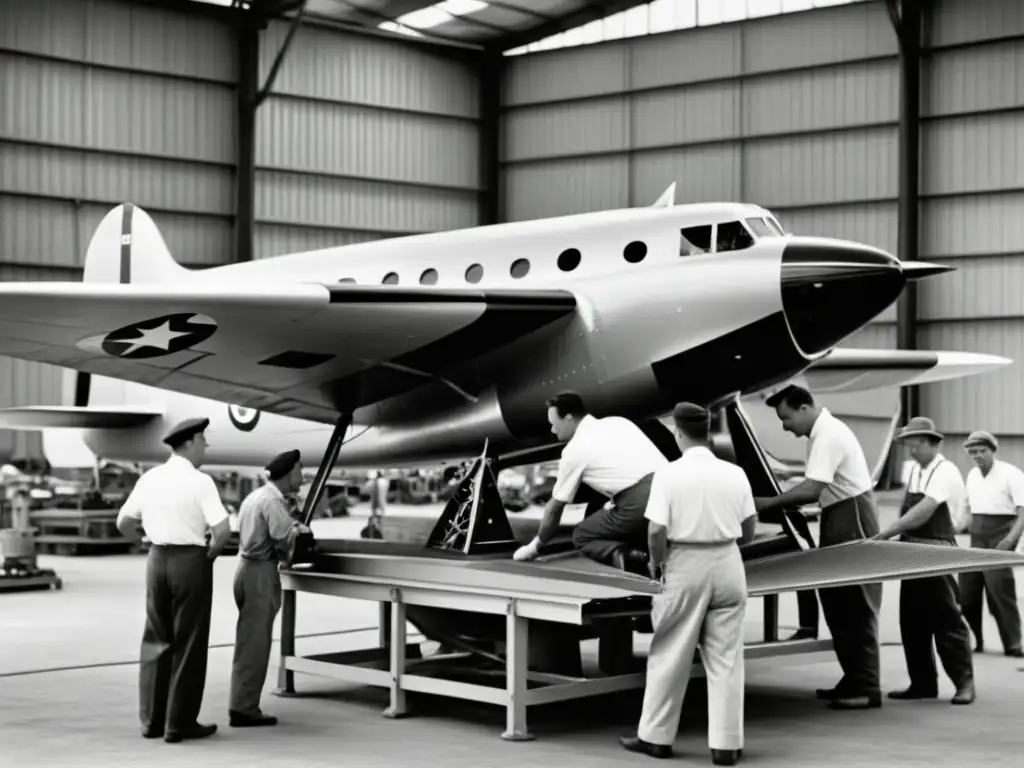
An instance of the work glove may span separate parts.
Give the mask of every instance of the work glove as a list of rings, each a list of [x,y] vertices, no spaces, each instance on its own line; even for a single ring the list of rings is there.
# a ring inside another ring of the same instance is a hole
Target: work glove
[[[516,550],[513,556],[513,560],[520,561],[533,560],[538,556],[540,545],[539,538],[535,537],[528,544],[523,546]]]

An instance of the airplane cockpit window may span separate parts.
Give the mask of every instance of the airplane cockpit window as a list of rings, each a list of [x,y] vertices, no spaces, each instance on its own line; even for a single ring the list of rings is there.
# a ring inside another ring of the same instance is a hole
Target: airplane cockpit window
[[[784,229],[775,217],[771,215],[765,216],[765,220],[772,229],[776,231],[779,236],[782,236],[786,234]]]
[[[712,225],[701,225],[681,229],[679,256],[685,256],[696,255],[706,253],[711,250]]]
[[[755,241],[750,232],[738,221],[718,223],[716,245],[716,251],[721,252],[742,250],[753,246]]]
[[[747,218],[745,221],[747,225],[754,234],[759,237],[765,236],[766,237],[774,236],[776,234],[762,218]]]

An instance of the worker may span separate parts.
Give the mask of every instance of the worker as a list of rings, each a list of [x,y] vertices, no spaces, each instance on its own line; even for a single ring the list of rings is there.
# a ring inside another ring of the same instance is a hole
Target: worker
[[[820,547],[871,538],[880,532],[870,473],[861,447],[849,427],[815,402],[809,390],[790,384],[768,397],[765,404],[775,408],[784,430],[809,440],[804,481],[776,497],[754,497],[758,512],[819,501],[820,509]],[[826,623],[830,630],[836,655],[843,671],[843,677],[833,689],[817,689],[816,696],[829,702],[829,708],[846,710],[881,706],[878,625],[883,585],[875,583],[820,590],[820,600]]]
[[[756,520],[751,484],[741,468],[715,457],[709,448],[710,417],[707,409],[691,403],[679,403],[673,411],[676,437],[683,456],[655,472],[644,517],[649,521],[650,575],[662,581],[662,591],[653,598],[651,615],[654,632],[649,650],[643,708],[636,736],[619,739],[625,749],[661,758],[671,756],[696,648],[699,643],[707,679],[708,740],[715,765],[735,765],[744,744],[744,660],[743,625],[747,595],[745,571],[737,542],[745,543],[753,539]]]
[[[995,458],[999,441],[989,432],[977,431],[970,434],[964,445],[977,466],[971,469],[966,479],[967,501],[964,518],[969,522],[971,547],[1013,551],[1024,530],[1024,473],[1016,466]],[[1021,624],[1017,600],[1014,575],[1011,567],[980,572],[961,572],[959,582],[964,615],[975,637],[975,652],[983,652],[982,609],[985,593],[988,598],[988,607],[996,621],[1005,655],[1018,658],[1023,658]]]
[[[173,451],[168,461],[143,473],[118,513],[116,528],[125,536],[136,541],[138,520],[151,543],[148,555],[146,581],[146,615],[141,650],[139,686],[142,732],[145,739],[162,737],[169,743],[208,737],[216,733],[217,725],[197,723],[205,687],[213,590],[213,561],[223,550],[230,534],[228,516],[213,478],[199,471],[207,449],[205,434],[210,419],[189,419],[174,426],[162,440]]]
[[[900,590],[900,630],[910,683],[907,689],[888,693],[892,699],[930,699],[938,696],[938,678],[932,645],[933,641],[944,670],[957,688],[951,703],[965,705],[975,701],[973,665],[968,627],[961,610],[957,580],[950,574],[940,576],[902,580]],[[897,521],[873,538],[886,540],[899,536],[902,541],[956,547],[954,520],[966,495],[964,482],[956,465],[944,457],[940,451],[943,436],[928,417],[913,417],[897,435],[897,439],[906,443],[914,463]]]
[[[538,556],[540,549],[554,534],[566,503],[572,503],[581,482],[610,499],[613,503],[584,518],[573,531],[573,544],[580,553],[598,562],[613,565],[621,570],[647,573],[646,533],[647,523],[644,517],[653,473],[669,461],[632,421],[622,417],[612,416],[598,419],[589,413],[579,393],[564,391],[546,401],[552,432],[560,441],[567,442],[560,459],[557,478],[536,536],[513,554],[515,560],[531,560]]]
[[[290,516],[286,496],[295,493],[303,483],[299,450],[292,450],[277,455],[265,468],[269,482],[252,492],[243,501],[238,515],[239,555],[233,587],[235,603],[239,610],[230,685],[229,719],[232,727],[270,726],[277,724],[277,718],[263,713],[260,708],[260,700],[267,673],[271,649],[273,624],[281,605],[281,584],[277,564],[288,562],[298,533],[310,530]]]

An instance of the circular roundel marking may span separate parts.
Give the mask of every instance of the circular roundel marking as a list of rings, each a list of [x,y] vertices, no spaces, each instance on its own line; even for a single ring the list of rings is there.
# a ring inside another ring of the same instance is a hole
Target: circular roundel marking
[[[646,244],[641,241],[632,241],[624,248],[624,258],[629,263],[638,263],[644,259],[647,254],[648,249]]]
[[[433,268],[429,268],[424,270],[419,279],[420,284],[427,285],[433,285],[437,284],[439,275],[437,270]]]
[[[473,264],[465,271],[465,278],[467,282],[475,284],[480,282],[483,278],[484,272],[482,265],[478,264]]]
[[[217,322],[208,316],[191,313],[182,313],[162,316],[142,321],[114,330],[102,338],[101,347],[106,354],[125,359],[143,359],[167,356],[193,347],[209,339],[217,331]]]
[[[530,270],[530,262],[524,258],[520,258],[513,262],[510,268],[510,275],[514,278],[518,279],[526,276]]]
[[[581,254],[579,250],[575,248],[569,248],[561,253],[558,258],[557,263],[559,269],[565,272],[571,271],[578,267],[581,261]]]
[[[256,426],[260,417],[260,410],[249,408],[243,406],[229,405],[228,408],[229,417],[233,425],[238,429],[245,432],[251,432]]]

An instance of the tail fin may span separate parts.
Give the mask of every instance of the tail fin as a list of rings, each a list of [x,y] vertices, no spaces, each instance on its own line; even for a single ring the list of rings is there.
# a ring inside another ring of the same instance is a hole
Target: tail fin
[[[186,279],[190,271],[176,263],[152,218],[141,208],[131,203],[125,203],[114,208],[102,219],[91,240],[86,255],[83,282],[150,283]]]

